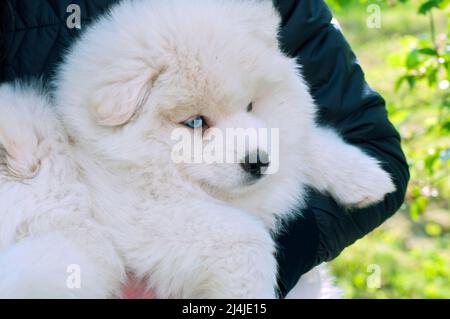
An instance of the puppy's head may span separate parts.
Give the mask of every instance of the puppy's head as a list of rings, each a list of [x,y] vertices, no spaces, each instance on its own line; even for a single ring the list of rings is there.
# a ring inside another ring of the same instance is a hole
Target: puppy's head
[[[312,102],[305,86],[298,76],[295,62],[283,55],[278,48],[277,34],[279,18],[270,1],[230,1],[202,0],[192,1],[174,1],[129,2],[125,1],[111,11],[110,15],[95,23],[73,47],[62,66],[57,81],[57,100],[70,135],[81,146],[91,150],[109,160],[121,161],[142,167],[168,168],[176,170],[181,176],[212,191],[231,194],[244,193],[276,175],[287,175],[298,162],[298,149],[303,127],[312,120],[311,108]]]

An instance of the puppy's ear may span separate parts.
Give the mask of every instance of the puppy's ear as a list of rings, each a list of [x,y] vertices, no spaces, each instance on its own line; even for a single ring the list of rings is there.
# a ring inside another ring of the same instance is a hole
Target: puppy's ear
[[[93,115],[99,125],[112,127],[126,124],[139,110],[147,101],[150,91],[159,75],[163,72],[164,67],[154,70],[149,74],[142,74],[135,77],[112,81],[102,86],[91,95],[88,101],[88,106],[92,115]]]

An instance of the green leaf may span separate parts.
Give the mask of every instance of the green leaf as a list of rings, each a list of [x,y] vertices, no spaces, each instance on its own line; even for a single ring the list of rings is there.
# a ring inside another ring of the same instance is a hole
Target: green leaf
[[[434,171],[434,164],[439,157],[439,150],[433,150],[434,152],[426,157],[425,162],[425,167],[429,175],[433,175]]]
[[[446,121],[448,122],[445,122],[442,126],[443,131],[446,132],[450,132],[450,121]]]
[[[407,55],[406,65],[408,69],[413,69],[417,67],[420,63],[420,57],[419,50],[415,49],[414,49]]]
[[[398,91],[403,83],[406,79],[406,76],[401,76],[403,77],[398,78],[396,82],[395,83],[395,91]]]
[[[408,83],[410,89],[413,89],[415,86],[416,81],[416,77],[415,76],[411,76],[409,75],[405,77],[407,78],[406,79]]]
[[[419,14],[425,14],[434,8],[439,8],[443,1],[441,0],[429,0],[422,4],[419,8]]]
[[[428,198],[424,196],[419,196],[412,204],[410,210],[410,214],[411,218],[415,221],[417,221],[421,214],[422,215],[424,213],[428,204]]]
[[[422,54],[433,56],[438,56],[438,54],[436,50],[432,48],[421,48],[423,49],[419,49],[418,52]]]
[[[432,69],[427,76],[429,86],[431,87],[435,85],[437,82],[437,77],[438,71],[435,67],[435,69]]]

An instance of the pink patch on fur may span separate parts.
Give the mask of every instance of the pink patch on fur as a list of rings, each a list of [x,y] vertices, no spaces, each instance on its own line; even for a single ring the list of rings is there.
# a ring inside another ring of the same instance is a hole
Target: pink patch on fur
[[[122,298],[125,299],[157,299],[155,292],[152,290],[147,289],[145,283],[129,277],[127,284],[124,286],[122,294]]]

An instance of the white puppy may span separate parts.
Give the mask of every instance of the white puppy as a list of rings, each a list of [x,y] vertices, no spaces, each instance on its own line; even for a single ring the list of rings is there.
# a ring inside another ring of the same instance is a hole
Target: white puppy
[[[77,242],[74,255],[86,257],[82,280],[89,289],[80,288],[78,296],[116,296],[122,282],[123,267],[142,280],[162,298],[271,298],[275,296],[277,268],[274,255],[275,248],[271,233],[277,231],[278,220],[291,217],[293,209],[302,205],[307,185],[331,194],[342,206],[363,207],[379,201],[395,187],[378,163],[357,148],[346,144],[334,131],[318,127],[314,122],[315,106],[295,62],[280,52],[277,39],[279,18],[270,1],[244,0],[180,0],[156,1],[124,1],[90,27],[72,48],[61,67],[56,81],[55,102],[71,141],[66,147],[78,166],[78,177],[89,192],[86,219],[102,225],[107,232],[104,241]],[[279,139],[273,148],[263,144],[230,151],[239,159],[234,163],[194,163],[173,161],[174,150],[178,145],[172,133],[184,127],[193,139],[205,146],[211,143],[211,135],[230,128],[279,129]],[[67,251],[51,243],[45,251],[59,263],[67,263]],[[90,251],[102,251],[106,241],[115,247],[115,255],[109,250],[105,256],[113,261],[106,264]],[[59,278],[52,277],[53,265],[43,263],[48,282]],[[250,162],[249,156],[256,153],[271,160]],[[35,233],[25,231],[24,236],[34,243]],[[93,280],[99,272],[116,275]],[[72,236],[91,238],[89,234],[79,235],[77,226]],[[275,174],[262,174],[276,165]],[[64,298],[73,295],[57,290]],[[57,218],[49,213],[46,218],[51,221]],[[62,162],[70,167],[70,157]],[[8,286],[0,282],[0,291]],[[42,286],[38,292],[47,295]],[[298,292],[302,296],[314,296]],[[22,144],[33,151],[27,143]],[[67,216],[66,221],[76,217]]]

